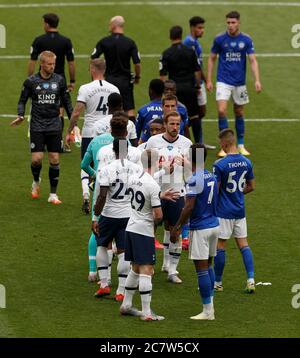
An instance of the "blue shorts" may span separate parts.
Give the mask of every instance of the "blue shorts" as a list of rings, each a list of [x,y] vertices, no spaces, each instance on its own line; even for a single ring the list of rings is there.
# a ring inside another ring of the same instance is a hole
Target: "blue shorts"
[[[97,246],[109,247],[108,245],[114,238],[118,249],[124,250],[125,246],[125,231],[129,218],[113,218],[101,216],[99,222],[99,226],[100,236],[96,236]]]
[[[125,242],[125,260],[140,265],[154,265],[156,260],[155,245],[155,241],[154,237],[151,237],[131,232],[126,231]]]
[[[183,196],[176,200],[176,202],[174,202],[166,200],[161,200],[161,204],[163,213],[163,220],[168,223],[169,226],[175,226],[181,214],[183,207],[184,209],[185,201]]]

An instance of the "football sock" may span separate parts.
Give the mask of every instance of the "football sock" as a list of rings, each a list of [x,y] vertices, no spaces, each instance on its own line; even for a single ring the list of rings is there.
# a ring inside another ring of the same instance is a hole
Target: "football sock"
[[[87,173],[85,171],[81,170],[81,180],[82,188],[83,198],[85,199],[89,199],[90,195],[89,188],[89,177]]]
[[[175,244],[170,242],[169,249],[170,261],[169,265],[169,269],[168,274],[170,275],[174,275],[176,274],[176,270],[179,262],[182,250],[181,240],[175,243]]]
[[[116,294],[124,294],[125,290],[125,283],[128,273],[130,269],[130,262],[124,259],[125,254],[124,252],[118,255],[118,263],[117,267],[118,277],[119,284],[117,289]]]
[[[98,272],[98,275],[100,279],[100,287],[102,288],[108,286],[107,277],[109,261],[106,247],[98,246],[97,249],[96,260]]]
[[[122,305],[129,307],[133,306],[132,305],[133,295],[134,297],[135,292],[138,287],[139,283],[139,274],[135,273],[132,269],[130,270],[125,282],[125,296]]]
[[[219,117],[218,119],[219,131],[224,130],[222,129],[228,128],[228,124],[227,117]]]
[[[192,130],[194,138],[194,142],[197,143],[201,143],[203,142],[202,123],[201,119],[198,117],[191,119]]]
[[[150,305],[151,301],[152,285],[152,277],[149,275],[140,274],[139,277],[139,290],[141,298],[143,315],[150,315],[151,313]]]
[[[199,269],[201,270],[197,270],[198,284],[199,290],[203,305],[211,304],[211,280],[207,269]]]
[[[97,248],[97,244],[94,233],[91,233],[88,245],[89,266],[89,271],[92,272],[97,272],[96,258]]]
[[[190,225],[186,224],[182,226],[182,234],[181,232],[182,238],[188,238],[189,236],[189,226]]]
[[[49,169],[49,173],[50,189],[50,193],[55,194],[56,192],[59,179],[59,177],[60,169],[59,164],[55,165],[50,164]]]
[[[108,281],[112,282],[111,281],[111,270],[113,255],[113,251],[112,249],[108,249],[107,251],[109,259],[108,275]]]
[[[215,280],[217,282],[222,282],[222,277],[225,265],[226,257],[226,253],[224,249],[218,249],[217,252],[217,254],[214,260],[214,264]]]
[[[210,278],[211,286],[211,290],[210,294],[212,298],[214,295],[214,289],[215,277],[215,273],[212,265],[210,265],[208,269],[208,273]]]
[[[254,277],[254,268],[253,257],[252,252],[249,246],[247,246],[240,249],[240,250],[243,257],[244,264],[247,274],[248,279],[253,279]]]
[[[42,164],[36,164],[38,165],[32,164],[31,165],[31,169],[34,180],[34,181],[38,183],[39,182],[40,174],[42,166]]]
[[[245,125],[244,118],[242,117],[236,117],[235,120],[235,125],[237,136],[237,141],[238,145],[243,145],[244,143],[244,139]]]
[[[169,253],[170,235],[170,231],[168,231],[164,230],[164,238],[163,242],[164,250],[163,263],[163,267],[167,268],[169,267],[170,259]]]

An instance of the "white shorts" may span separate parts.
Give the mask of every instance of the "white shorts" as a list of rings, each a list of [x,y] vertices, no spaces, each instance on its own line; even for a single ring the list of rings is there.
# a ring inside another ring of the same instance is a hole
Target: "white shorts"
[[[202,230],[190,230],[189,253],[189,259],[196,260],[207,260],[211,257],[216,256],[217,245],[219,234],[219,226],[216,227]]]
[[[220,226],[219,238],[222,239],[229,239],[232,235],[236,238],[246,238],[247,236],[247,225],[246,218],[238,219],[229,219],[219,218]]]
[[[246,85],[240,86],[234,86],[226,84],[221,82],[217,82],[216,87],[216,100],[218,101],[223,100],[228,101],[232,95],[234,103],[238,105],[244,105],[248,103],[249,103],[249,99],[247,90]]]
[[[204,81],[201,85],[201,93],[197,95],[197,100],[198,106],[203,106],[207,104],[207,95]]]

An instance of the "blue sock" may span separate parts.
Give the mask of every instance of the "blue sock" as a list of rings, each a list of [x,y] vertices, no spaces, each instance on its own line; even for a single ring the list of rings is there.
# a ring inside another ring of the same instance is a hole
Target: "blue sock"
[[[198,284],[200,294],[202,299],[202,303],[205,304],[207,304],[211,303],[211,282],[209,274],[207,269],[203,269],[201,270],[197,270]]]
[[[189,236],[189,224],[186,224],[182,226],[182,231],[181,235],[182,233],[182,238],[188,238]]]
[[[253,257],[252,252],[249,246],[245,246],[247,247],[244,247],[240,250],[243,257],[243,259],[245,267],[247,273],[248,279],[253,278],[254,278],[254,268]]]
[[[217,252],[217,254],[214,261],[215,280],[216,282],[220,282],[222,281],[222,277],[225,265],[226,258],[226,254],[224,249],[218,249]]]
[[[92,272],[97,272],[96,258],[97,248],[97,243],[94,234],[92,233],[89,240],[88,247],[89,265],[89,271]]]
[[[238,145],[243,145],[244,143],[245,124],[243,117],[236,117],[235,120],[235,126],[237,135],[237,139]]]
[[[210,265],[208,269],[208,271],[211,283],[211,296],[214,296],[214,289],[215,277],[215,273],[212,265]]]
[[[219,117],[218,119],[219,131],[223,130],[224,129],[228,128],[228,124],[227,117]]]

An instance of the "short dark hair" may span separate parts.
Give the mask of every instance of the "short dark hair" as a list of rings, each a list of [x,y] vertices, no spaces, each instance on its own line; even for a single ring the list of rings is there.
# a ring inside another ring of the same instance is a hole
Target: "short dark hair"
[[[204,153],[204,162],[205,162],[207,155],[207,150],[204,144],[196,143],[190,146],[191,152],[191,159],[193,164],[200,164],[198,163],[197,162],[197,158],[199,161],[199,156],[197,156],[197,153],[199,153],[198,149],[203,149]]]
[[[182,27],[178,25],[174,26],[170,29],[170,39],[173,40],[182,39],[182,35],[183,31]]]
[[[128,153],[128,141],[123,137],[115,137],[113,141],[113,150],[115,153],[117,158],[122,159],[126,158]]]
[[[193,16],[195,17],[190,18],[189,23],[190,27],[195,26],[197,26],[199,24],[203,24],[205,23],[205,19],[199,16]]]
[[[59,19],[58,15],[57,15],[53,13],[48,13],[43,15],[44,22],[48,24],[49,26],[53,28],[57,28],[59,23]]]
[[[226,18],[234,18],[238,20],[240,19],[240,13],[237,11],[233,11],[229,12],[227,15],[226,13]]]
[[[144,150],[141,155],[141,162],[142,164],[144,169],[151,169],[154,163],[158,161],[159,157],[159,153],[154,149],[146,149],[148,150]]]
[[[165,101],[170,100],[175,100],[178,104],[178,99],[176,95],[172,94],[166,94],[168,95],[164,95],[162,99],[162,105],[166,104],[165,103]]]
[[[163,119],[161,118],[156,118],[152,120],[151,120],[149,124],[151,127],[151,124],[159,124],[163,125]]]
[[[220,140],[221,139],[229,136],[233,136],[235,135],[233,130],[230,128],[226,128],[220,131],[218,136]]]
[[[107,102],[109,109],[123,108],[122,107],[122,97],[119,93],[115,92],[113,93],[111,93],[108,97]]]
[[[111,129],[111,133],[113,137],[124,137],[126,134],[128,122],[128,114],[122,111],[118,111],[114,113],[110,122]]]
[[[156,95],[161,96],[163,94],[164,90],[164,82],[162,80],[158,79],[152,79],[149,84],[149,90],[150,90],[156,94]]]

